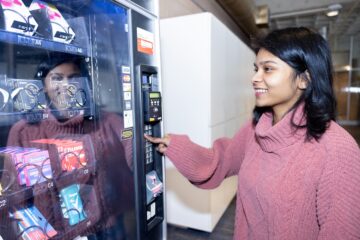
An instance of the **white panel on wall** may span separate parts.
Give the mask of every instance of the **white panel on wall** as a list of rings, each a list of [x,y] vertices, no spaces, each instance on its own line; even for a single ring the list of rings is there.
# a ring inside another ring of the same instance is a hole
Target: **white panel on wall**
[[[162,67],[164,72],[168,74],[162,85],[169,90],[163,93],[164,108],[164,114],[170,117],[166,124],[167,130],[175,130],[179,133],[191,133],[195,128],[198,134],[193,135],[193,140],[206,146],[209,146],[209,136],[208,131],[210,115],[208,110],[210,95],[210,84],[207,82],[210,77],[210,71],[199,71],[199,69],[208,69],[210,65],[210,41],[203,38],[210,35],[210,25],[207,19],[195,17],[198,21],[193,21],[194,16],[202,16],[197,14],[194,15],[161,20],[160,30],[164,35],[160,37],[162,57]],[[179,23],[173,27],[173,20]],[[191,24],[191,30],[187,27]]]
[[[164,125],[165,132],[169,133],[186,134],[195,142],[205,147],[211,147],[214,140],[220,137],[232,137],[245,121],[250,118],[254,99],[251,84],[255,54],[227,28],[209,13],[191,15],[160,20],[160,25],[163,97]],[[171,162],[167,160],[166,167],[167,183],[167,222],[173,224],[211,232],[236,193],[237,178],[233,177],[225,180],[219,187],[213,190],[202,190],[191,185],[175,168]]]
[[[251,83],[251,79],[254,73],[253,70],[253,66],[255,58],[254,53],[244,44],[239,44],[240,42],[238,38],[223,25],[220,21],[213,17],[211,20],[211,56],[211,96],[211,126],[215,126],[239,117],[241,115],[248,113],[248,105],[254,106],[254,101],[253,97],[254,95]]]

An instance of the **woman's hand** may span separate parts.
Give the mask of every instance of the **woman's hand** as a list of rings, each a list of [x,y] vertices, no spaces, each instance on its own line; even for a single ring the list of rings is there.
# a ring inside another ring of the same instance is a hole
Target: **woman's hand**
[[[152,143],[157,144],[159,145],[156,148],[156,150],[163,154],[167,149],[170,143],[170,136],[168,135],[166,135],[162,138],[160,138],[152,137],[148,135],[144,135],[145,139],[146,139]]]

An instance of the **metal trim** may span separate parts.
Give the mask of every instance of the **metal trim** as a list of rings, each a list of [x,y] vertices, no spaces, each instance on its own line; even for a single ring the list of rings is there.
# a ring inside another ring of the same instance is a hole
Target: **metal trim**
[[[156,13],[155,14],[134,3],[126,0],[113,0],[114,2],[119,3],[123,5],[129,9],[130,9],[139,13],[150,19],[158,19],[158,7],[154,8],[156,9]],[[158,1],[155,1],[155,5],[157,5]]]

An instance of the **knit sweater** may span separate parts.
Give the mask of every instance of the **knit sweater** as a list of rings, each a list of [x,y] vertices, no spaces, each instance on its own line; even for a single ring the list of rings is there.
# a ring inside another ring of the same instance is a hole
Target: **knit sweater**
[[[252,239],[303,240],[320,239],[328,240],[351,239],[360,239],[360,151],[358,145],[350,135],[335,122],[331,122],[328,128],[319,141],[305,141],[306,129],[300,129],[295,131],[290,123],[293,112],[289,112],[280,122],[273,125],[273,116],[269,113],[263,114],[255,127],[250,121],[241,128],[232,139],[224,138],[216,140],[210,149],[199,146],[192,142],[187,136],[170,134],[170,143],[165,154],[188,180],[200,188],[209,189],[217,187],[226,177],[238,175],[238,186],[236,202],[236,213],[234,239],[239,240]],[[296,110],[294,117],[294,123],[304,123],[302,110]]]

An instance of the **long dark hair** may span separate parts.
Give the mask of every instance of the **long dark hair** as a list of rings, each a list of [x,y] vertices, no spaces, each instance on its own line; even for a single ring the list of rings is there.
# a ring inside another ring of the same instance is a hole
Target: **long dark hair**
[[[309,75],[307,87],[299,99],[291,109],[296,109],[304,101],[304,115],[306,119],[306,125],[299,125],[294,123],[293,117],[291,122],[295,129],[303,128],[307,128],[307,140],[315,139],[318,140],[326,130],[331,120],[335,120],[336,102],[333,87],[333,70],[332,66],[331,55],[327,41],[319,34],[305,27],[289,28],[273,31],[264,38],[257,40],[255,44],[256,54],[261,49],[265,49],[285,62],[292,68],[297,76],[305,77]],[[255,107],[253,114],[253,119],[255,124],[258,122],[262,114],[270,110],[269,108]]]
[[[87,70],[85,65],[84,58],[79,56],[72,55],[64,53],[50,53],[42,60],[38,66],[36,71],[35,78],[36,79],[44,80],[47,75],[51,70],[60,65],[66,63],[72,63],[77,67],[78,67],[80,71],[82,76],[87,77],[88,77],[89,74]]]

